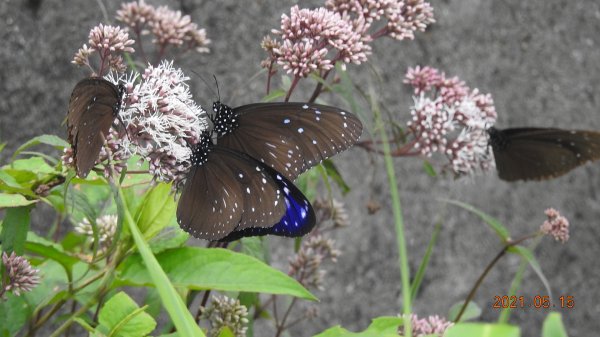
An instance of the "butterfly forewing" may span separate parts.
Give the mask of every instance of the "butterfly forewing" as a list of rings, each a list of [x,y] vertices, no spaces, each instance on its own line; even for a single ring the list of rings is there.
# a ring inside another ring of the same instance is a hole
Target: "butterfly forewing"
[[[71,95],[67,119],[68,133],[68,139],[73,148],[73,156],[78,175],[82,177],[86,176],[95,164],[102,146],[120,107],[121,95],[120,91],[112,82],[99,78],[86,78],[77,83]]]
[[[221,240],[236,229],[271,226],[279,220],[285,214],[285,204],[278,184],[258,165],[256,161],[240,153],[215,146],[210,148],[205,163],[193,165],[189,173],[180,198],[177,213],[178,222],[182,228],[190,233],[195,237],[211,240]]]
[[[348,148],[358,141],[362,132],[362,125],[356,116],[339,108],[309,103],[258,103],[238,107],[233,109],[237,124],[233,130],[222,135],[217,140],[218,144],[247,154],[263,162],[282,174],[290,180],[294,180],[298,175],[322,161]]]
[[[600,133],[589,131],[565,130],[550,128],[513,128],[504,130],[490,129],[490,143],[493,149],[497,170],[500,178],[507,181],[526,180],[541,180],[548,179],[562,175],[587,162],[600,159]]]

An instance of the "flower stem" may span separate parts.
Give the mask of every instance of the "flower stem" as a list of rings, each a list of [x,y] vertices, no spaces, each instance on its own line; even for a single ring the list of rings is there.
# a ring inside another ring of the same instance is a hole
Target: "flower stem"
[[[394,218],[399,258],[399,264],[401,275],[401,285],[403,301],[403,312],[407,317],[411,312],[411,291],[407,248],[404,233],[404,226],[401,205],[391,151],[386,131],[384,127],[382,117],[378,105],[373,87],[371,85],[370,90],[371,104],[374,115],[376,128],[379,130],[382,142],[390,192],[392,200]],[[412,336],[412,328],[410,320],[407,320],[404,325],[404,336]]]
[[[300,79],[300,77],[296,75],[293,80],[287,94],[285,98],[285,102],[288,102],[293,91],[297,85]]]

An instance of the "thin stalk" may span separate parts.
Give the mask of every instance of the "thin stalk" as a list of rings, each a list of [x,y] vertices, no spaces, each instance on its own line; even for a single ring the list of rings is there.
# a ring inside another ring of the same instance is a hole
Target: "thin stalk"
[[[405,232],[402,211],[393,160],[392,161],[391,151],[386,132],[378,105],[375,99],[375,93],[371,86],[370,91],[371,103],[374,116],[376,129],[378,129],[381,137],[387,174],[389,182],[389,186],[392,202],[399,258],[399,264],[401,275],[401,284],[403,303],[403,312],[407,317],[411,312],[411,292],[407,246],[406,248]],[[404,336],[412,336],[412,328],[410,319],[404,322]]]

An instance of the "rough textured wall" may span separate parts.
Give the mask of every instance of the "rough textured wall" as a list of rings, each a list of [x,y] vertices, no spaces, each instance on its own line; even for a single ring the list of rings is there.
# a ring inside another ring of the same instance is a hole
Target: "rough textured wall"
[[[401,81],[407,66],[432,65],[461,78],[471,86],[493,94],[499,115],[498,126],[554,126],[600,130],[598,111],[600,104],[600,4],[596,1],[539,0],[523,1],[446,0],[433,2],[437,23],[413,42],[377,40],[370,63],[382,74],[381,103],[401,119],[406,119],[411,99]],[[546,238],[538,248],[539,261],[552,287],[554,298],[563,295],[575,296],[575,308],[562,311],[570,336],[588,336],[599,331],[600,295],[598,289],[600,248],[599,205],[600,164],[585,166],[559,179],[538,183],[504,183],[492,174],[458,182],[445,178],[430,178],[424,173],[420,159],[406,158],[395,160],[406,223],[412,270],[416,270],[435,222],[441,221],[443,229],[415,307],[418,314],[445,314],[450,306],[465,297],[475,279],[500,248],[498,240],[479,219],[463,210],[437,202],[439,198],[457,199],[474,205],[506,223],[515,237],[535,229],[544,221],[544,208],[555,207],[570,219],[572,224],[571,240],[564,246]],[[0,129],[0,138],[9,144],[1,157],[4,164],[8,153],[25,140],[41,133],[66,134],[62,122],[72,87],[85,73],[70,64],[73,53],[85,42],[90,28],[99,22],[107,22],[97,1],[4,0],[0,4]],[[353,189],[345,200],[353,221],[351,229],[336,233],[344,254],[329,272],[325,291],[321,293],[320,317],[311,324],[294,331],[294,335],[308,335],[338,323],[352,329],[364,328],[373,316],[398,314],[400,303],[396,248],[387,182],[381,160],[355,149],[339,157],[339,167]],[[203,27],[213,41],[210,55],[191,55],[181,63],[185,68],[219,76],[222,97],[235,105],[258,100],[263,93],[264,76],[248,82],[264,56],[259,45],[261,38],[279,24],[279,17],[297,2],[286,0],[226,1],[201,1],[161,2],[181,8]],[[512,256],[502,260],[489,276],[475,299],[482,308],[484,320],[496,320],[498,312],[490,308],[494,297],[506,293],[520,260]],[[518,309],[512,318],[524,328],[523,336],[538,336],[546,310]],[[525,296],[545,295],[543,284],[530,270],[519,293]],[[370,75],[368,68],[351,66],[350,71],[355,81],[365,86]],[[214,97],[197,78],[195,88],[200,103],[207,106]],[[384,206],[376,215],[368,216],[364,205],[372,197]],[[120,2],[101,0],[111,20]],[[280,253],[287,241],[275,240]],[[300,6],[318,5],[318,1],[303,2]]]

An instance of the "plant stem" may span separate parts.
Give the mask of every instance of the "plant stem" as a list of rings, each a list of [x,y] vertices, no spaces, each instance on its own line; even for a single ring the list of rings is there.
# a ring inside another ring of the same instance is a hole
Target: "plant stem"
[[[396,232],[398,255],[399,253],[399,264],[401,276],[401,285],[403,301],[403,313],[408,316],[411,312],[411,291],[409,271],[408,256],[404,232],[404,225],[400,200],[394,167],[387,135],[379,109],[373,87],[370,87],[371,104],[375,119],[375,124],[381,135],[382,143],[387,174],[389,183],[389,187],[392,200],[394,219]],[[412,336],[412,328],[410,320],[406,320],[404,326],[404,336]]]
[[[517,240],[506,243],[502,249],[490,263],[486,267],[475,283],[473,287],[465,300],[465,302],[461,308],[461,309],[454,321],[455,322],[459,322],[467,307],[470,302],[483,282],[483,281],[487,275],[492,269],[497,262],[504,256],[510,247],[515,246],[526,240],[527,240],[539,235],[538,232],[530,235],[525,236]]]

